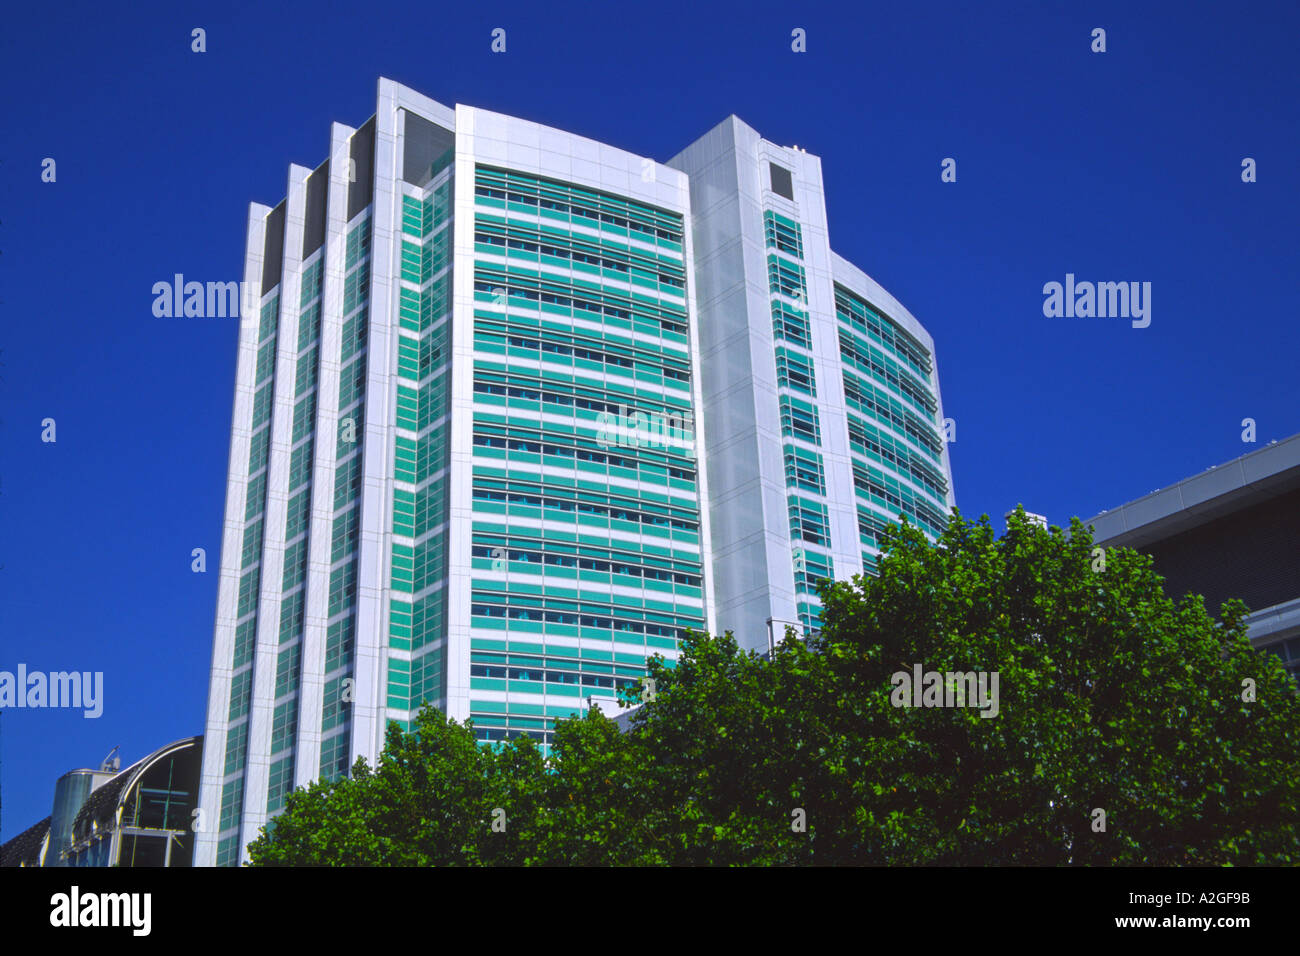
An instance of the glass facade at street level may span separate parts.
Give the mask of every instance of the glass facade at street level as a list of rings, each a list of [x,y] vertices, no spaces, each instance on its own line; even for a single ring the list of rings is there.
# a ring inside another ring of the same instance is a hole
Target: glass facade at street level
[[[328,159],[314,170],[292,165],[283,202],[250,206],[244,280],[256,305],[242,319],[200,805],[212,823],[196,835],[195,865],[234,865],[295,786],[342,776],[359,756],[375,761],[389,721],[408,729],[425,701],[473,727],[485,745],[523,734],[549,745],[555,722],[596,705],[611,714],[619,687],[638,684],[652,655],[673,659],[686,630],[733,630],[744,647],[766,647],[772,619],[817,626],[816,580],[870,569],[878,529],[901,514],[936,534],[952,501],[932,345],[921,326],[869,278],[828,251],[816,159],[794,161],[732,117],[667,165],[534,123],[460,105],[450,108],[381,78],[377,114],[358,128],[333,125]],[[744,178],[769,153],[784,159],[781,195]]]

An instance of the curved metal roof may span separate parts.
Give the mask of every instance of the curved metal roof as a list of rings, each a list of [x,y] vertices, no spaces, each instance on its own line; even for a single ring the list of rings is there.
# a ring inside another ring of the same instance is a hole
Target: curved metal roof
[[[73,827],[74,840],[88,832],[92,821],[111,820],[125,801],[135,783],[156,763],[175,752],[192,746],[201,747],[202,734],[172,742],[133,764],[115,776],[110,781],[91,793],[74,820]]]
[[[23,831],[0,846],[0,867],[16,867],[26,860],[34,858],[51,827],[52,817],[48,816],[36,824]]]

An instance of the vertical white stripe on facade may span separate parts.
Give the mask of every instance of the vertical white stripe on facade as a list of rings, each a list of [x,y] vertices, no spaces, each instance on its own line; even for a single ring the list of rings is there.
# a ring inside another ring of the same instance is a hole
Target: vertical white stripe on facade
[[[693,232],[694,212],[691,202],[689,177],[678,170],[656,165],[656,174],[676,176],[676,207],[684,210],[683,221],[683,249],[691,379],[691,403],[694,422],[694,440],[701,569],[705,627],[710,634],[718,634],[716,608],[708,476],[708,443],[704,410],[700,315],[697,306]]]
[[[321,290],[315,442],[303,636],[300,662],[299,705],[294,784],[305,787],[320,776],[320,750],[324,684],[324,666],[334,506],[334,482],[339,432],[339,397],[343,288],[349,179],[350,139],[356,130],[341,124],[332,123],[324,241],[321,251],[323,268]]]
[[[693,242],[704,427],[709,435],[707,504],[711,523],[716,629],[732,631],[743,648],[764,649],[767,644],[767,620],[797,621],[789,525],[761,204],[762,188],[758,159],[758,134],[731,116],[668,162],[689,175],[692,202]]]
[[[455,109],[455,142],[452,214],[452,314],[450,336],[450,386],[447,390],[449,414],[446,436],[448,456],[445,566],[448,578],[445,599],[446,641],[444,664],[447,717],[463,722],[470,714],[470,640],[472,560],[473,372],[474,254],[474,204],[476,144],[476,110],[458,105]]]
[[[195,838],[194,866],[215,866],[227,735],[236,619],[248,477],[256,361],[260,320],[261,282],[267,218],[272,208],[258,203],[249,204],[243,279],[247,297],[241,293],[235,393],[234,397],[216,615],[204,737],[199,804],[201,812]]]
[[[247,861],[247,844],[256,838],[267,817],[266,811],[282,599],[283,570],[293,409],[295,403],[299,306],[301,286],[301,255],[305,223],[306,181],[312,170],[293,164],[289,170],[283,246],[269,458],[259,592],[257,632],[244,789],[240,858]]]
[[[362,756],[373,763],[382,748],[386,673],[384,656],[387,643],[388,591],[391,552],[390,507],[392,491],[393,421],[396,383],[395,334],[398,306],[393,272],[395,235],[400,229],[399,195],[396,186],[399,159],[396,99],[390,86],[380,81],[376,118],[371,213],[370,282],[368,302],[367,371],[364,413],[358,561],[356,581],[355,677],[357,694],[352,706],[353,730],[348,764]]]

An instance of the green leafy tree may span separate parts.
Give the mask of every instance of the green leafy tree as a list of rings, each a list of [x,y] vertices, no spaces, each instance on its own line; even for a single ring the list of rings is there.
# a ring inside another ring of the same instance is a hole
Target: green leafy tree
[[[470,728],[446,719],[439,711],[426,707],[418,713],[412,733],[404,733],[394,722],[389,725],[384,749],[375,769],[359,758],[349,778],[315,783],[288,796],[285,809],[248,848],[253,865],[382,865],[407,866],[533,863],[546,785],[542,755],[532,740],[520,737],[497,748],[478,747]]]
[[[688,634],[676,662],[652,661],[656,695],[636,712],[626,733],[596,711],[557,725],[549,759],[526,739],[484,749],[467,729],[426,709],[410,735],[391,727],[377,769],[358,762],[351,779],[313,786],[290,797],[285,811],[249,850],[255,863],[648,865],[1025,864],[1246,864],[1291,862],[1296,858],[1300,755],[1300,700],[1277,659],[1249,647],[1240,602],[1228,602],[1215,620],[1195,595],[1175,604],[1166,595],[1148,557],[1123,548],[1097,554],[1085,527],[1041,529],[1018,511],[999,540],[988,523],[954,516],[936,544],[906,525],[886,534],[879,574],[823,587],[823,629],[806,640],[786,639],[768,659],[739,649],[732,635]],[[931,672],[997,674],[997,704],[967,698],[966,706],[900,707],[893,677],[917,666]],[[505,833],[488,828],[493,807],[506,813]]]
[[[910,527],[896,533],[878,578],[833,585],[824,593],[826,629],[811,645],[833,665],[814,706],[831,713],[832,762],[848,761],[865,748],[868,757],[856,766],[849,798],[832,817],[843,821],[856,805],[870,807],[867,826],[835,833],[831,855],[914,863],[1235,864],[1290,861],[1297,850],[1296,809],[1300,783],[1300,713],[1293,683],[1274,656],[1253,651],[1245,635],[1243,604],[1230,601],[1215,622],[1196,595],[1175,604],[1165,595],[1148,557],[1123,548],[1095,556],[1091,536],[1076,518],[1069,531],[1041,529],[1017,511],[1003,539],[996,539],[986,518],[974,524],[955,517],[935,547]],[[890,675],[921,663],[925,670],[999,672],[999,714],[985,719],[978,709],[894,707],[887,699]],[[1255,687],[1255,700],[1245,701],[1247,678]]]

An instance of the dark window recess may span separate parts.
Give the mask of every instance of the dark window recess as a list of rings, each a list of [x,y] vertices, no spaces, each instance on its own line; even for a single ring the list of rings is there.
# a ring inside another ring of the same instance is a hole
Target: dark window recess
[[[265,295],[280,284],[281,276],[286,206],[287,200],[282,200],[267,217],[266,226],[261,293]]]
[[[771,191],[785,198],[794,201],[792,175],[790,171],[779,166],[774,163],[769,163],[770,171]]]
[[[371,202],[373,186],[373,167],[375,132],[375,118],[371,117],[352,137],[349,149],[352,162],[349,169],[348,208],[347,216],[350,221]],[[354,170],[355,178],[351,175]]]
[[[329,175],[329,161],[325,160],[307,179],[306,192],[306,216],[302,256],[305,259],[323,245],[326,215],[326,197]]]
[[[445,158],[454,145],[454,133],[436,125],[409,111],[405,111],[403,174],[403,180],[419,187],[425,186],[441,168],[439,161]]]

